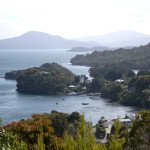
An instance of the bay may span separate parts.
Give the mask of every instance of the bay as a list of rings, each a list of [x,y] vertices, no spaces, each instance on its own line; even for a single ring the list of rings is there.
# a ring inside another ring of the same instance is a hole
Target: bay
[[[91,121],[95,124],[102,116],[109,120],[121,116],[125,116],[125,114],[134,112],[134,108],[130,107],[126,107],[116,103],[111,103],[106,100],[99,97],[99,96],[94,100],[89,99],[89,97],[85,95],[71,96],[48,96],[21,94],[16,91],[16,82],[12,80],[6,80],[0,77],[0,118],[2,118],[4,124],[24,118],[27,118],[36,113],[49,113],[53,110],[69,113],[76,111],[80,112],[81,114],[84,113],[87,120]],[[28,68],[42,65],[43,63],[52,62],[56,62],[69,69],[74,73],[78,75],[84,74],[89,76],[89,67],[81,66],[74,66],[69,63],[71,58],[75,56],[78,53],[69,52],[65,49],[58,50],[58,49],[51,50],[47,49],[41,50],[43,49],[20,49],[14,50],[0,50],[0,76],[3,77],[6,72],[14,70],[24,69]],[[82,102],[86,102],[85,101],[89,103],[89,105],[85,106],[82,105]],[[78,54],[84,54],[83,52]],[[58,102],[58,104],[55,103]]]

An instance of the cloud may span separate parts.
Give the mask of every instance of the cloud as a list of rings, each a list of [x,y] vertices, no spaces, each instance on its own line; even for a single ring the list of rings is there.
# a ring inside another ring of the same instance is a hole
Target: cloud
[[[20,35],[24,32],[25,32],[31,29],[31,27],[29,23],[23,19],[19,17],[11,15],[1,15],[0,18],[0,37],[1,39],[8,38]]]
[[[150,6],[150,1],[146,0],[85,0],[20,0],[12,0],[14,1],[6,0],[0,0],[0,24],[2,35],[9,36],[20,34],[30,30],[35,30],[47,32],[51,34],[58,34],[67,38],[72,37],[84,36],[93,35],[103,34],[117,30],[126,29],[132,29],[150,34],[149,27],[150,23],[149,22],[149,17],[150,11],[148,7]]]

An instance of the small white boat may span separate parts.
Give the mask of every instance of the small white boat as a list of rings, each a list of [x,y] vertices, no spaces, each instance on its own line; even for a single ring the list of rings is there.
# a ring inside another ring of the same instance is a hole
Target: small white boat
[[[67,94],[69,95],[74,95],[78,94],[74,92],[70,92],[70,93]]]

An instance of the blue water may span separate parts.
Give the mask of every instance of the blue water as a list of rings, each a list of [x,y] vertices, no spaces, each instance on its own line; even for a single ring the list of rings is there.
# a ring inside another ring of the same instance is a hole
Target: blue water
[[[47,96],[33,95],[21,94],[16,91],[16,82],[12,80],[6,80],[0,77],[0,118],[2,118],[4,124],[14,121],[16,121],[22,118],[26,118],[30,117],[33,113],[47,113],[53,110],[70,113],[74,111],[79,111],[77,112],[83,113],[84,112],[86,119],[90,121],[90,120],[95,124],[100,118],[102,116],[109,120],[115,118],[119,116],[123,116],[126,114],[130,113],[135,110],[131,107],[127,107],[114,103],[109,103],[108,101],[98,97],[94,100],[89,99],[89,97],[84,95],[76,96]],[[76,74],[84,74],[89,76],[88,69],[90,68],[81,66],[73,66],[69,63],[71,58],[77,54],[72,52],[68,52],[65,50],[21,50],[0,50],[0,76],[4,76],[5,72],[13,70],[23,69],[35,66],[39,66],[44,63],[49,62],[56,62],[66,67]],[[85,106],[81,104],[83,102],[89,102],[89,105]],[[55,103],[58,102],[58,105]]]

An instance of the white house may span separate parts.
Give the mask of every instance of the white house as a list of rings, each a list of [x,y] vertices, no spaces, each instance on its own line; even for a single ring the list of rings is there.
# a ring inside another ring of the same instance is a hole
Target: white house
[[[121,124],[126,126],[127,125],[131,125],[132,122],[131,119],[127,118],[127,119],[120,118],[119,120],[121,123]]]

